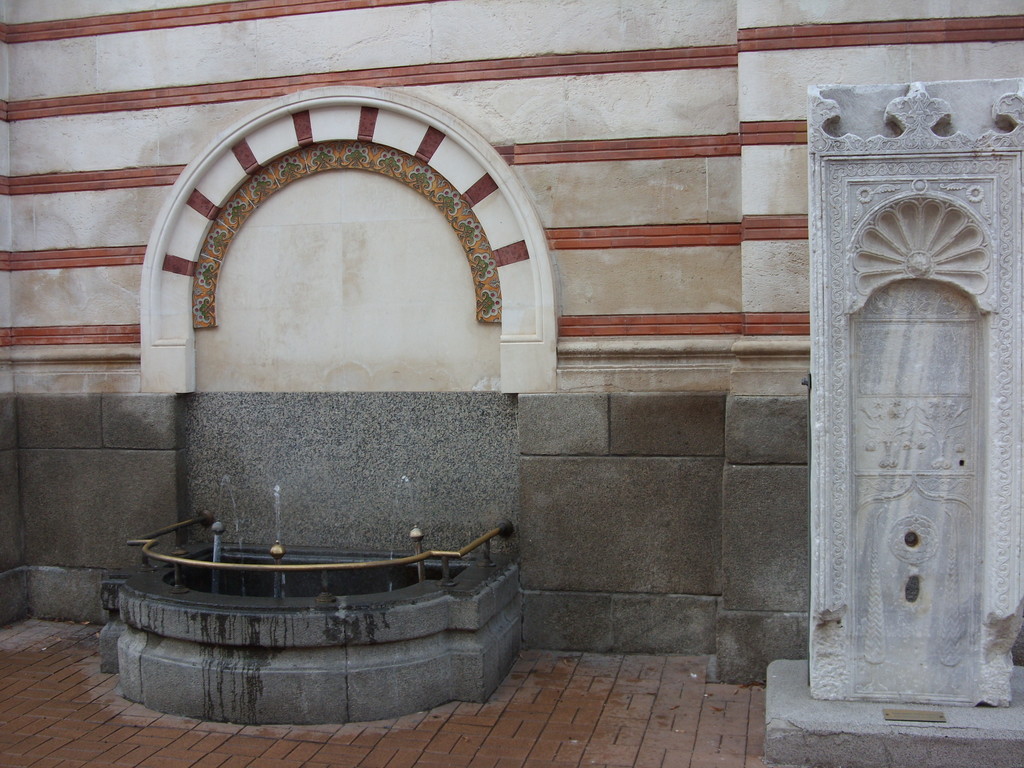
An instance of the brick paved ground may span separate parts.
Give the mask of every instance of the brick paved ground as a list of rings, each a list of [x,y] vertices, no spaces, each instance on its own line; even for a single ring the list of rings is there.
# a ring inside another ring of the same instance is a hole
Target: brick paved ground
[[[99,673],[96,626],[30,620],[0,629],[0,766],[7,768],[399,768],[414,766],[465,768],[567,768],[571,766],[632,766],[648,768],[763,768],[764,696],[762,688],[705,683],[705,660],[690,657],[601,655],[527,650],[492,698],[485,704],[453,703],[395,720],[320,726],[238,726],[163,715],[127,701],[116,694],[117,677]]]

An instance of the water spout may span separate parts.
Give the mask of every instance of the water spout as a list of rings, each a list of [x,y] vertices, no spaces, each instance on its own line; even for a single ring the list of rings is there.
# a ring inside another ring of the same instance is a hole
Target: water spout
[[[280,485],[276,484],[273,489],[274,499],[274,509],[276,541],[281,542],[281,504]]]
[[[281,504],[280,485],[276,483],[273,490],[274,496],[274,511],[276,536],[274,545],[270,548],[270,554],[274,558],[275,564],[279,564],[285,553],[285,549],[281,543]],[[279,599],[284,596],[285,574],[277,570],[274,574],[274,597]]]
[[[222,537],[225,527],[222,522],[217,521],[212,524],[211,529],[214,536],[212,558],[213,563],[220,563],[222,555]],[[218,595],[220,591],[220,571],[214,568],[211,572],[211,592]]]

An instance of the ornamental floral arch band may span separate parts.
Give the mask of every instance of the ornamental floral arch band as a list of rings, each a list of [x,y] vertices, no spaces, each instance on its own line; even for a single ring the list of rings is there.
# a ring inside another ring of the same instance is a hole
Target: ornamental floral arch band
[[[264,104],[253,114],[221,133],[181,172],[158,216],[148,243],[143,268],[141,298],[142,365],[141,390],[147,392],[189,392],[195,390],[195,333],[217,325],[216,295],[222,267],[234,236],[263,201],[293,182],[324,171],[349,170],[380,174],[406,185],[430,201],[451,226],[465,254],[474,287],[476,320],[499,325],[500,389],[505,392],[545,392],[554,390],[557,334],[555,284],[544,230],[529,195],[503,158],[484,137],[446,111],[403,93],[363,87],[335,87],[295,93]]]
[[[451,183],[421,160],[399,150],[371,142],[336,140],[301,147],[268,163],[252,174],[228,199],[212,223],[195,268],[192,309],[194,328],[204,328],[216,326],[216,294],[221,268],[235,235],[263,201],[294,182],[317,173],[334,170],[357,170],[380,174],[404,184],[425,197],[444,215],[457,236],[469,262],[476,296],[476,319],[482,322],[496,323],[501,321],[501,294],[496,261],[482,227],[469,202]]]

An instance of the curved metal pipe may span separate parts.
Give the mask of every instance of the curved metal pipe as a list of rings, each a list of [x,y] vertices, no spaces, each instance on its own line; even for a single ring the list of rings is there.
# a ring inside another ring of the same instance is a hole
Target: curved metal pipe
[[[430,558],[461,558],[486,542],[497,536],[508,537],[515,529],[509,521],[503,521],[495,528],[489,531],[459,550],[429,550],[419,553],[394,559],[351,562],[309,563],[295,564],[220,563],[154,552],[152,548],[158,544],[160,536],[190,524],[207,524],[208,516],[202,516],[162,529],[152,536],[129,540],[127,544],[131,546],[140,546],[145,557],[175,565],[186,565],[214,570],[263,571],[288,572],[365,569],[417,563]]]

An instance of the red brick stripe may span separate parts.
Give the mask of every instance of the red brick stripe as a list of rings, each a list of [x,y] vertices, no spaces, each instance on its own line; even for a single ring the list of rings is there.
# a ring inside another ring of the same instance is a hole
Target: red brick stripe
[[[12,255],[10,252],[2,251],[0,254],[0,272],[5,271],[10,271],[11,267],[12,259]]]
[[[311,124],[311,119],[309,110],[294,113],[292,117],[297,139],[300,147],[304,147],[313,143],[313,138]]]
[[[307,88],[332,85],[361,85],[383,87],[443,84],[529,78],[731,67],[737,64],[736,46],[703,47],[583,54],[557,54],[529,57],[416,65],[256,79],[252,80],[26,100],[8,103],[9,120],[36,119],[46,117],[219,103],[253,99],[273,98]]]
[[[808,221],[806,215],[785,215],[783,216],[744,216],[742,224],[742,233],[744,241],[761,240],[808,240]]]
[[[361,108],[359,125],[358,130],[358,139],[361,141],[372,141],[379,112],[379,108],[367,107],[365,106]]]
[[[675,247],[725,245],[738,245],[741,241],[741,225],[737,223],[697,224],[616,226],[583,228],[570,228],[548,229],[547,234],[550,245],[554,250],[627,248],[634,247]]]
[[[810,324],[809,313],[745,313],[743,335],[808,335],[810,331]]]
[[[0,348],[12,346],[12,337],[11,328],[0,328]]]
[[[184,7],[151,11],[129,12],[74,19],[6,25],[6,42],[19,43],[128,32],[204,25],[367,8],[416,4],[439,0],[290,0],[286,3],[279,0],[241,0],[236,2],[226,2],[194,7]]]
[[[445,138],[445,134],[432,126],[429,126],[415,154],[415,156],[425,162],[429,163],[437,149]]]
[[[743,146],[764,145],[795,144],[807,144],[807,127],[805,121],[798,120],[796,121],[773,121],[745,122],[740,124],[740,142]]]
[[[0,267],[11,271],[100,267],[142,265],[146,246],[134,246],[90,248],[15,252],[7,254],[6,267]]]
[[[739,51],[746,52],[855,46],[985,42],[1024,40],[1024,15],[1011,16],[864,22],[770,27],[738,30]]]
[[[738,334],[742,331],[742,313],[717,313],[703,314],[636,315],[567,316],[559,317],[559,332],[562,337],[659,335]]]
[[[729,155],[736,156],[741,151],[739,134],[559,142],[515,145],[495,148],[509,164],[524,164],[678,158]],[[172,165],[149,167],[54,173],[0,178],[0,194],[4,194],[4,184],[9,188],[8,194],[41,194],[172,185],[186,166]],[[432,127],[427,130],[416,156],[427,163],[446,135]],[[293,114],[300,147],[313,143],[308,110]],[[748,123],[743,125],[770,126],[774,123]]]
[[[698,335],[807,335],[809,331],[809,317],[807,313],[686,313],[682,314],[568,316],[559,317],[559,334],[563,337]]]
[[[8,182],[11,195],[42,194],[172,185],[185,166],[181,165],[166,166],[75,172],[66,172],[10,177]]]
[[[522,144],[498,148],[510,164],[531,164],[680,158],[722,156],[738,156],[740,152],[739,134],[719,135],[663,137],[553,142]]]
[[[519,241],[505,246],[504,246],[493,251],[496,262],[499,267],[527,260],[529,259],[529,254],[525,241]]]
[[[136,324],[120,325],[51,326],[27,327],[14,327],[10,329],[11,346],[27,345],[86,344],[132,344],[140,342],[140,326]]]
[[[162,271],[187,276],[193,276],[196,268],[196,262],[173,255],[169,253],[165,255],[162,266]]]
[[[242,139],[232,147],[232,152],[247,175],[251,175],[260,169],[260,165],[246,140]]]
[[[485,174],[463,193],[462,197],[468,201],[471,206],[474,206],[498,189],[496,182],[491,178],[489,174]]]
[[[213,221],[219,213],[219,208],[215,205],[197,188],[193,190],[187,201],[188,205],[205,217]]]

